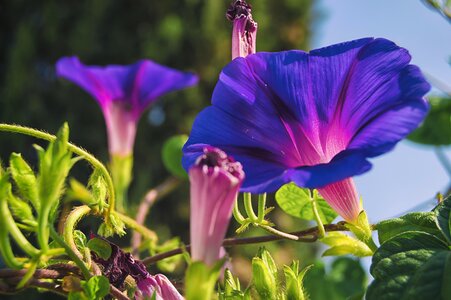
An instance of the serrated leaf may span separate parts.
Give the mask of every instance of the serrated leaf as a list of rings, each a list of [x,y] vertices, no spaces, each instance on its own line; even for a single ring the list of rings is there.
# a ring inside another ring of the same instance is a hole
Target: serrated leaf
[[[429,102],[431,107],[428,115],[425,120],[418,129],[408,136],[408,139],[414,142],[429,145],[451,145],[451,98],[430,97]]]
[[[188,178],[186,171],[183,168],[181,162],[183,154],[182,149],[184,145],[188,139],[188,135],[177,135],[168,139],[164,144],[162,150],[162,160],[164,165],[169,172],[173,175],[179,178],[184,179]]]
[[[85,293],[88,297],[88,299],[96,300],[100,300],[104,297],[108,295],[110,290],[110,285],[108,279],[104,276],[93,276],[85,283],[83,288]]]
[[[330,246],[331,248],[326,250],[321,256],[337,256],[351,254],[360,257],[371,256],[373,253],[371,249],[367,245],[361,241],[345,234],[340,232],[330,232],[327,236],[321,239],[321,243],[322,242]]]
[[[445,237],[450,244],[451,242],[451,196],[449,196],[438,205],[434,210],[434,212],[436,216],[436,223]]]
[[[338,215],[317,192],[314,195],[313,199],[311,197],[309,189],[300,188],[295,183],[288,183],[280,188],[276,193],[275,197],[277,202],[283,211],[294,217],[306,220],[315,220],[312,206],[312,199],[316,201],[320,218],[322,222],[327,224],[332,222]]]
[[[376,300],[407,299],[411,300],[422,299],[451,299],[451,290],[448,279],[451,277],[451,252],[447,244],[433,235],[423,232],[405,232],[390,239],[380,246],[374,255],[370,271],[375,279],[369,287],[366,296],[367,300]]]
[[[33,171],[26,161],[22,158],[20,154],[12,153],[10,157],[10,164],[9,168],[11,172],[11,175],[16,185],[21,196],[30,201],[36,210],[39,211],[40,205],[37,186],[37,180],[35,175]]]
[[[376,226],[378,233],[379,241],[381,244],[385,242],[391,238],[401,233],[408,231],[420,231],[429,233],[434,235],[440,238],[442,235],[439,230],[436,224],[436,216],[434,212],[413,212],[415,213],[410,213],[398,218],[388,220],[380,222]]]
[[[106,241],[102,239],[98,238],[93,238],[88,241],[87,245],[90,250],[94,252],[101,258],[105,260],[108,260],[111,255],[112,251],[111,245]]]

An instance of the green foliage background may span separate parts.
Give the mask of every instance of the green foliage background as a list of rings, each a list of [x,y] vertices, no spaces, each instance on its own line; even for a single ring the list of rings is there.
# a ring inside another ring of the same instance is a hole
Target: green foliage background
[[[78,55],[85,64],[103,65],[108,64],[129,64],[143,58],[148,58],[170,67],[197,72],[201,79],[197,87],[168,95],[154,106],[165,114],[164,123],[153,126],[148,120],[148,113],[144,114],[139,127],[135,148],[135,160],[134,181],[131,188],[130,200],[136,204],[147,189],[161,183],[168,174],[162,165],[160,151],[165,140],[175,134],[188,134],[194,117],[204,107],[209,104],[210,96],[221,69],[231,58],[230,47],[231,25],[225,18],[225,12],[230,0],[178,0],[158,1],[154,0],[114,1],[100,0],[68,1],[46,0],[38,1],[2,0],[0,7],[0,122],[15,123],[46,130],[54,134],[64,121],[68,121],[71,131],[71,141],[85,148],[106,162],[108,158],[104,122],[99,107],[91,97],[72,83],[56,78],[54,64],[61,56]],[[308,50],[313,21],[320,19],[311,0],[258,0],[249,2],[255,6],[254,18],[259,24],[257,51],[277,51],[287,49],[301,49]],[[168,236],[180,235],[185,242],[188,238],[188,188],[186,182],[181,189],[157,205],[150,215],[148,225],[157,230],[164,241]],[[23,153],[24,158],[32,164],[36,164],[36,157],[31,144],[40,142],[30,138],[2,133],[0,137],[0,158],[6,161],[12,151]],[[79,164],[72,175],[81,181],[86,180],[89,173],[87,167]],[[12,297],[33,299],[50,298],[48,294],[40,295],[35,292],[29,292]],[[280,222],[286,227],[300,227],[293,220],[280,218]],[[249,257],[256,253],[257,246],[247,248],[241,255]],[[289,259],[302,256],[300,252],[291,249]],[[286,249],[283,243],[270,246],[270,250]],[[86,224],[84,229],[89,231],[90,225]]]

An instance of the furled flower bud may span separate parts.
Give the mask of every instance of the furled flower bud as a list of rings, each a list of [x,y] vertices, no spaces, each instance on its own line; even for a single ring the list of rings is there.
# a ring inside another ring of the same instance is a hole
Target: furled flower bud
[[[256,52],[256,45],[257,23],[253,20],[251,12],[251,5],[247,4],[245,0],[235,0],[230,6],[226,14],[227,19],[233,22],[232,43],[232,59],[235,59],[237,57],[244,57],[248,55]]]
[[[193,261],[202,261],[208,265],[212,265],[221,257],[220,250],[231,216],[234,204],[236,200],[239,189],[244,178],[244,174],[241,164],[235,161],[220,149],[211,147],[204,147],[204,152],[197,160],[194,166],[189,170],[189,174],[191,186],[191,215],[190,219],[191,249],[191,253]]]

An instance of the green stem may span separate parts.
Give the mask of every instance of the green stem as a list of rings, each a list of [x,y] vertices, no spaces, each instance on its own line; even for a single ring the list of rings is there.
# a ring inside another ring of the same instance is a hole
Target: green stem
[[[7,204],[7,199],[2,197],[0,200],[0,218],[1,218],[6,231],[11,235],[21,249],[28,255],[32,257],[39,255],[40,251],[33,246],[26,238],[20,230],[14,220]]]
[[[283,238],[295,241],[299,241],[299,237],[295,235],[280,231],[272,227],[265,225],[256,225],[258,226],[270,233]]]
[[[68,145],[69,150],[78,155],[82,157],[92,165],[96,169],[100,170],[106,181],[108,187],[109,193],[109,208],[108,213],[112,213],[114,211],[115,201],[115,191],[113,182],[109,172],[105,166],[91,154],[85,150],[70,143]],[[9,132],[18,133],[49,141],[50,142],[54,141],[56,138],[55,136],[39,130],[18,125],[4,124],[0,123],[0,131],[4,131]]]
[[[258,197],[258,221],[259,223],[263,222],[265,216],[266,204],[266,193],[262,194],[259,194]]]
[[[46,253],[49,249],[48,243],[49,237],[49,216],[51,208],[51,206],[46,203],[46,204],[41,206],[41,209],[39,213],[38,220],[38,232],[37,237],[39,245],[44,253]]]
[[[17,283],[16,289],[20,289],[24,287],[29,281],[33,276],[37,268],[38,264],[38,259],[31,261],[29,266],[27,267],[27,271],[18,284]]]
[[[13,252],[7,230],[1,219],[0,220],[0,253],[2,257],[2,258],[7,266],[14,269],[21,269],[23,264],[19,262],[16,258]]]
[[[324,226],[321,219],[319,215],[318,209],[317,202],[314,198],[313,193],[314,192],[310,190],[310,200],[312,204],[312,209],[314,214],[315,220],[318,226],[318,238],[322,239],[325,235],[325,231]]]
[[[66,252],[64,248],[51,248],[53,249],[49,249],[46,253],[46,255],[53,257],[54,256],[60,256],[66,254]]]
[[[245,210],[250,220],[254,222],[258,220],[258,218],[253,209],[252,205],[252,201],[251,194],[249,193],[243,193],[243,197],[244,201]]]
[[[133,155],[124,156],[111,154],[110,159],[109,168],[114,185],[115,189],[116,201],[116,210],[123,213],[127,211],[127,197],[129,186],[132,180],[133,160]]]
[[[129,217],[128,216],[118,212],[115,212],[115,215],[119,217],[123,222],[126,226],[138,232],[142,235],[147,238],[155,241],[158,240],[158,237],[155,232],[154,232],[150,230],[146,227],[136,222],[133,218]]]
[[[66,253],[75,263],[80,269],[85,279],[89,279],[91,276],[90,272],[88,268],[85,263],[81,260],[68,244],[62,239],[53,227],[52,225],[50,228],[50,234],[53,240],[55,240],[59,245],[65,249]]]
[[[76,208],[71,211],[67,217],[63,233],[65,243],[69,246],[72,251],[80,260],[83,259],[83,254],[79,252],[79,251],[75,243],[74,235],[73,234],[77,224],[82,217],[88,214],[91,210],[91,208],[85,205]]]
[[[369,238],[368,236],[368,238],[364,240],[364,242],[373,252],[374,253],[378,248],[376,244],[375,244],[373,239],[371,235]]]
[[[243,224],[245,221],[245,219],[241,213],[239,209],[238,202],[236,198],[233,210],[233,215],[235,219],[239,224]]]

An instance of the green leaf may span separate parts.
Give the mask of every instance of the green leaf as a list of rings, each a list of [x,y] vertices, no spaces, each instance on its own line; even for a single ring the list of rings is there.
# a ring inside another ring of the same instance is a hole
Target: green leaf
[[[219,273],[223,264],[224,264],[224,260],[220,260],[215,266],[211,267],[208,266],[201,261],[197,261],[190,264],[186,272],[185,277],[185,286],[186,300],[211,300],[213,295],[216,282],[219,276]]]
[[[66,198],[69,200],[78,200],[89,205],[91,205],[95,203],[95,201],[90,191],[81,183],[75,179],[71,178],[69,181],[69,188],[66,193]]]
[[[374,255],[370,271],[375,279],[369,287],[366,296],[368,300],[373,300],[407,299],[411,300],[422,299],[451,299],[451,287],[449,281],[451,274],[451,252],[447,244],[433,235],[423,232],[405,232],[390,239],[380,246]]]
[[[218,294],[219,300],[243,300],[248,299],[245,297],[245,293],[241,291],[240,282],[238,278],[239,277],[235,278],[229,269],[226,269],[224,273],[224,287],[223,291],[219,286],[219,292]]]
[[[33,171],[26,161],[22,158],[20,154],[12,153],[10,157],[10,166],[9,168],[13,179],[16,185],[21,196],[30,201],[36,210],[39,211],[40,203],[38,194],[37,181],[36,177]]]
[[[49,210],[49,206],[52,208],[52,212],[56,211],[57,205],[64,188],[65,180],[71,168],[77,160],[72,158],[72,154],[68,148],[68,138],[69,130],[67,124],[64,124],[57,134],[57,138],[54,142],[50,143],[46,151],[38,146],[36,148],[38,152],[39,162],[39,174],[37,181],[39,196],[41,203],[41,211]]]
[[[269,300],[276,299],[277,291],[277,285],[276,278],[262,259],[258,257],[254,257],[252,260],[252,270],[253,278],[252,280],[253,286],[261,299],[267,299]]]
[[[450,242],[451,244],[451,196],[449,196],[437,206],[434,210],[434,212],[436,216],[436,223],[447,240],[449,244]]]
[[[83,288],[85,293],[88,297],[88,299],[97,300],[99,300],[108,295],[110,290],[110,285],[108,279],[104,276],[93,276],[85,283]]]
[[[102,173],[98,170],[95,170],[92,174],[89,180],[88,185],[91,191],[90,193],[93,199],[93,205],[94,203],[98,205],[100,210],[101,210],[107,206],[108,188],[105,180]]]
[[[365,271],[358,260],[347,257],[341,257],[334,260],[330,267],[330,271],[326,274],[324,262],[318,260],[315,264],[307,273],[304,280],[304,288],[310,299],[338,300],[361,299],[364,293],[367,282],[367,277]]]
[[[429,233],[441,238],[442,236],[436,224],[436,216],[434,212],[413,212],[415,213],[410,213],[398,218],[388,220],[380,222],[376,226],[378,233],[379,241],[381,244],[385,242],[391,238],[401,233],[408,231],[420,231]]]
[[[87,245],[87,239],[85,235],[82,231],[78,230],[74,230],[74,241],[78,249],[82,249],[86,247]]]
[[[283,269],[285,276],[285,294],[287,300],[301,300],[308,299],[308,296],[304,290],[303,284],[303,280],[305,275],[312,266],[311,265],[307,267],[300,272],[299,271],[299,261],[294,261],[291,266],[284,266]]]
[[[188,135],[177,135],[168,139],[164,144],[162,150],[162,160],[164,165],[169,172],[173,175],[179,178],[184,179],[188,178],[186,171],[183,168],[181,162],[183,154],[182,149],[184,145],[188,139]]]
[[[345,225],[359,240],[363,242],[367,245],[371,245],[374,249],[374,251],[377,247],[374,243],[372,237],[372,229],[370,224],[368,220],[366,212],[363,209],[359,214],[357,219],[354,223],[350,223],[348,221]]]
[[[430,145],[451,145],[451,98],[430,97],[429,102],[431,107],[428,115],[423,124],[408,137],[409,140],[418,143]]]
[[[165,272],[170,273],[174,272],[175,268],[183,261],[183,256],[181,255],[175,255],[173,256],[168,258],[157,262],[157,266],[161,271]],[[181,243],[180,244],[180,240],[179,236],[169,240],[165,242],[161,245],[156,246],[156,247],[155,251],[151,251],[151,255],[154,255],[158,253],[166,252],[179,247]]]
[[[340,232],[330,232],[327,236],[321,239],[321,243],[322,242],[330,246],[331,248],[326,250],[321,256],[337,256],[351,254],[360,257],[371,256],[373,253],[371,249],[367,245],[361,241],[345,234]]]
[[[90,250],[94,252],[100,257],[105,260],[106,260],[111,256],[112,250],[111,245],[106,241],[102,239],[98,238],[93,238],[88,241],[87,245]]]
[[[316,201],[317,203],[319,216],[322,222],[327,224],[332,222],[338,215],[315,190],[314,193],[313,200],[311,197],[309,189],[300,188],[295,183],[288,183],[280,188],[276,193],[275,197],[277,202],[283,211],[290,215],[300,219],[309,220],[315,220],[315,219],[312,207],[312,201]]]
[[[23,223],[24,224],[31,226],[32,229],[36,227],[37,223],[35,218],[32,212],[32,210],[28,203],[15,196],[10,192],[7,199],[8,199],[8,203],[11,209],[11,211],[16,220]]]

